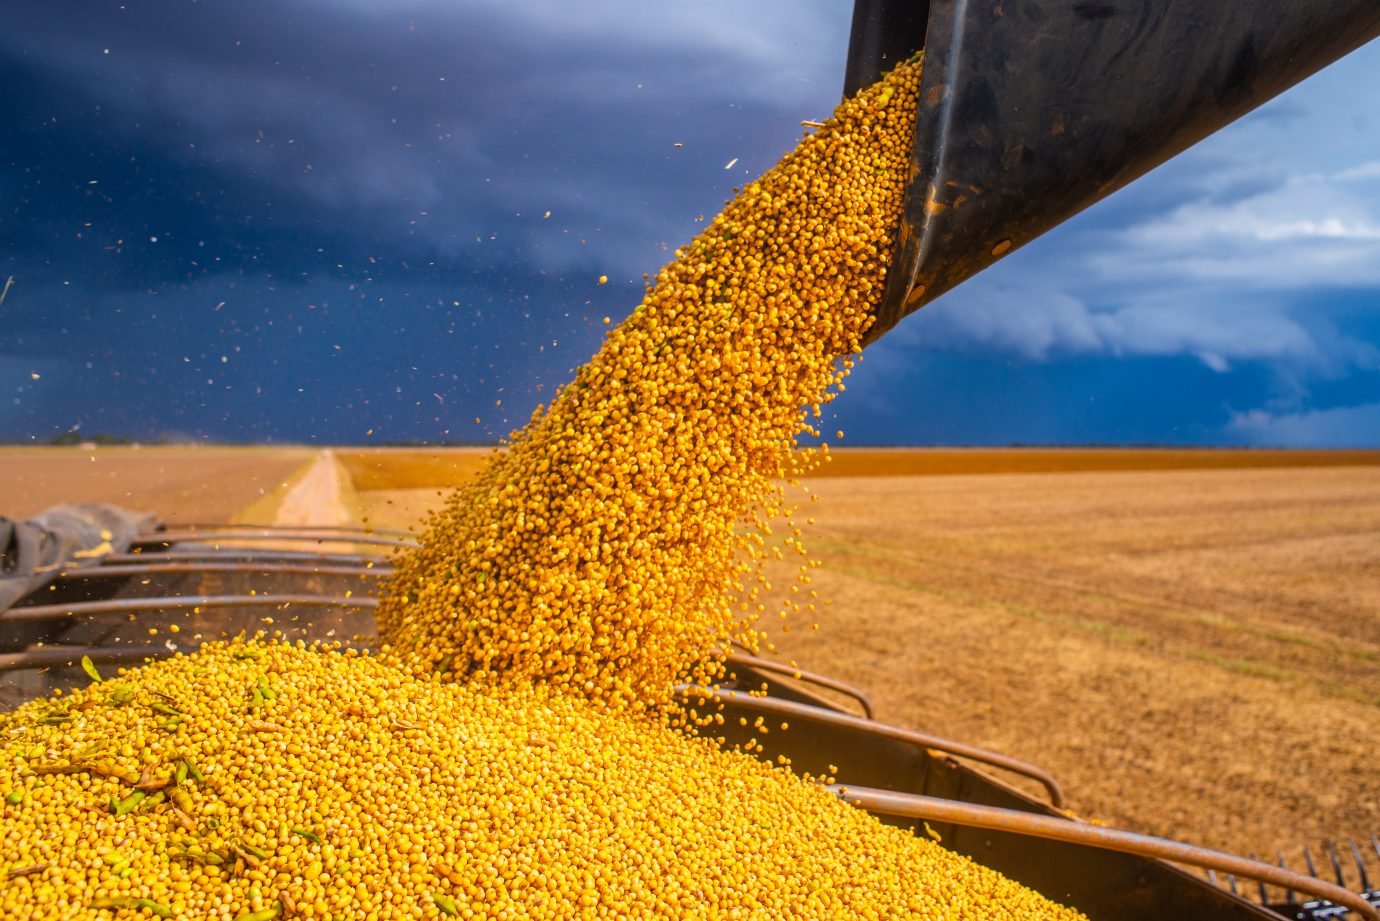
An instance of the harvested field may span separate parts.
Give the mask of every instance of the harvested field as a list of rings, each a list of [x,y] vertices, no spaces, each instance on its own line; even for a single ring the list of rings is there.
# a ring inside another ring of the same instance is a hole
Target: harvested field
[[[1107,471],[1169,470],[1380,465],[1380,451],[1368,450],[1175,449],[1099,448],[859,448],[831,449],[832,460],[812,473],[813,477],[962,474],[1057,473]]]
[[[106,502],[141,511],[153,511],[168,523],[226,523],[260,500],[268,499],[319,452],[302,448],[155,446],[82,448],[0,447],[0,514],[13,518],[23,518],[62,502]]]
[[[1322,466],[1380,466],[1380,450],[1160,449],[1028,448],[833,448],[830,462],[817,468],[812,477],[1041,473],[1110,471],[1317,467]],[[359,492],[454,487],[474,477],[495,449],[486,447],[423,449],[408,448],[338,449],[335,456],[346,466]]]
[[[408,448],[337,449],[334,455],[350,476],[352,489],[347,499],[361,524],[390,528],[413,528],[419,525],[427,513],[437,507],[448,490],[477,476],[496,449],[490,447],[429,449]]]
[[[1380,774],[1373,765],[1380,711],[1380,457],[1346,451],[1344,466],[1326,452],[1287,452],[1289,467],[1251,466],[1276,452],[1093,452],[882,451],[889,463],[863,467],[888,476],[831,476],[805,481],[820,500],[801,511],[818,519],[805,538],[825,565],[815,573],[820,631],[798,621],[774,636],[779,656],[859,685],[873,694],[880,718],[1003,750],[1046,766],[1065,784],[1076,811],[1109,822],[1249,853],[1380,831]],[[4,513],[26,515],[59,501],[112,501],[157,511],[170,521],[227,520],[252,504],[271,510],[273,492],[318,455],[307,449],[144,448],[87,450],[0,449]],[[488,451],[380,450],[336,452],[361,491],[347,500],[378,527],[411,527],[440,502],[439,481],[477,468]],[[904,465],[941,470],[957,454],[982,475],[894,475]],[[1183,456],[1235,458],[1237,469],[1192,469]],[[870,449],[837,449],[828,472],[844,472]],[[1076,455],[1093,469],[1029,472]]]
[[[354,501],[360,523],[369,526],[384,528],[416,529],[427,514],[440,506],[447,491],[435,488],[420,489],[397,489],[362,491],[357,493]]]
[[[1075,810],[1109,822],[1237,850],[1263,853],[1335,836],[1368,835],[1380,830],[1380,775],[1373,764],[1380,717],[1380,467],[1358,468],[823,479],[808,484],[818,496],[813,547],[825,564],[814,579],[821,596],[834,602],[818,609],[819,632],[800,624],[776,637],[779,654],[872,691],[880,717],[1006,751],[1046,766],[1066,784]]]
[[[357,491],[367,491],[456,486],[476,476],[496,449],[490,447],[432,449],[390,448],[354,450],[337,448],[335,455],[349,473]]]
[[[1380,774],[1373,766],[1380,721],[1380,466],[1337,465],[1330,457],[1291,453],[1295,467],[1241,465],[1234,469],[1168,469],[1116,470],[1134,452],[1107,451],[1103,471],[813,478],[805,485],[821,498],[800,512],[817,518],[805,538],[825,566],[815,572],[820,630],[798,622],[774,636],[778,656],[857,684],[872,694],[880,718],[996,748],[1041,764],[1063,781],[1075,811],[1103,821],[1240,851],[1266,853],[1338,836],[1366,836],[1380,830]],[[440,500],[433,489],[360,493],[378,526],[407,526]],[[982,470],[1048,461],[1051,452],[998,452],[999,460],[964,451]],[[1266,452],[1221,452],[1248,461]],[[789,585],[791,568],[784,567],[778,584]],[[835,471],[850,452],[836,451]]]

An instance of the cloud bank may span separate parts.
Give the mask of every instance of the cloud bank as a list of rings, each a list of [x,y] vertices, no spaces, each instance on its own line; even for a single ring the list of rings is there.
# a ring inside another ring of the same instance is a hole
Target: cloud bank
[[[93,415],[139,431],[196,428],[220,438],[349,440],[380,426],[396,438],[495,437],[523,418],[598,343],[602,316],[622,317],[642,295],[641,273],[656,271],[736,187],[771,166],[799,137],[801,119],[826,116],[840,93],[850,9],[824,0],[662,5],[615,0],[242,0],[236,4],[19,2],[0,33],[0,66],[11,129],[0,165],[0,276],[17,278],[0,321],[0,437],[42,438]],[[1380,378],[1380,128],[1366,89],[1380,80],[1380,44],[1365,48],[946,295],[876,344],[840,407],[861,422],[842,425],[862,440],[1312,440],[1323,424],[1366,426]],[[1156,394],[1184,395],[1177,418]],[[939,425],[908,411],[920,403]]]
[[[1233,408],[1219,430],[1223,439],[1268,437],[1311,444],[1322,419],[1346,419],[1362,426],[1371,419],[1364,406],[1275,415],[1280,405],[1301,412],[1320,383],[1355,376],[1368,379],[1380,366],[1380,159],[1380,120],[1371,119],[1362,89],[1380,70],[1380,47],[1367,47],[1005,260],[915,315],[877,347],[889,352],[991,354],[1043,365],[1090,357],[1192,358],[1221,375],[1249,366],[1267,368],[1271,384],[1253,398],[1258,405]],[[1308,134],[1320,124],[1333,124],[1333,130]]]

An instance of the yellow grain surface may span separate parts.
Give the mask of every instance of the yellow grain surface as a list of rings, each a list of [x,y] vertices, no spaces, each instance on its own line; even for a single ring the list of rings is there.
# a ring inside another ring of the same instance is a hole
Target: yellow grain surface
[[[1078,915],[926,840],[887,826],[784,770],[688,737],[652,720],[602,713],[580,699],[523,689],[485,690],[421,679],[367,657],[279,645],[213,644],[192,655],[164,661],[0,716],[0,874],[13,875],[0,890],[4,918],[118,921],[142,917],[251,919],[298,918],[438,919],[442,917],[568,919],[619,918],[710,919],[832,918],[1077,919]]]

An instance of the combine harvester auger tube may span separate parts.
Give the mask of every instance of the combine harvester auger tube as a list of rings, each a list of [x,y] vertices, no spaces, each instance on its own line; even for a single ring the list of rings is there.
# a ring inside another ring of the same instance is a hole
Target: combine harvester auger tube
[[[855,0],[844,93],[850,96],[920,50],[925,55],[907,201],[884,294],[868,337],[874,341],[906,316],[1035,238],[1380,34],[1380,4],[1372,0],[1065,0],[932,0]]]

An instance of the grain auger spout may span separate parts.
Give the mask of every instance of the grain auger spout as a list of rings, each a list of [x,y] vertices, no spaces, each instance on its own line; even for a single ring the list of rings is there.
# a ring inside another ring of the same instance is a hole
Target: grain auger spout
[[[1380,34],[1380,3],[1372,0],[972,0],[855,0],[844,92],[849,96],[922,48],[925,54],[909,189],[892,268],[869,340],[874,340],[903,318],[1014,250]]]

